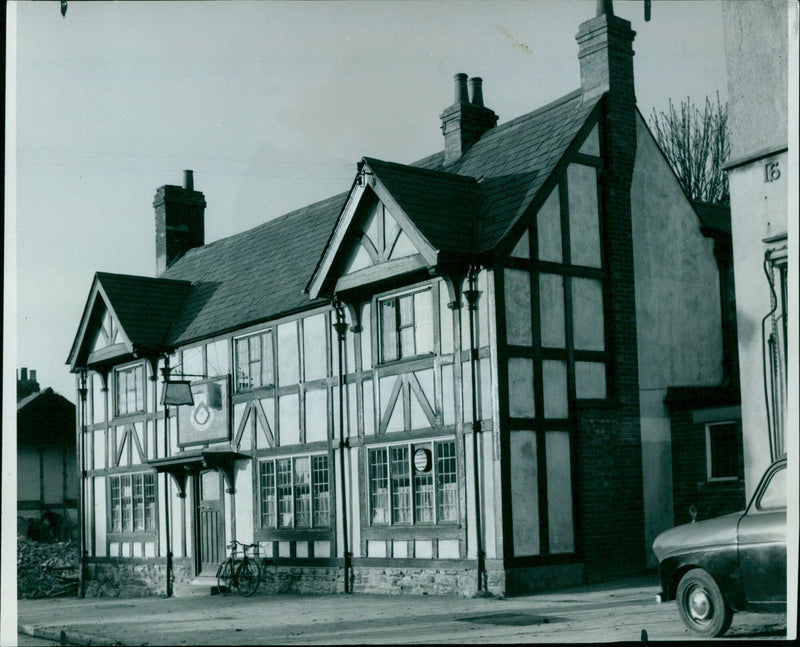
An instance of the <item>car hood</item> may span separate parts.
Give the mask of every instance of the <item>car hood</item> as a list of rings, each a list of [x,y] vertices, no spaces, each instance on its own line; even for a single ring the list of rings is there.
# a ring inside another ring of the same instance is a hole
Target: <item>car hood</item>
[[[737,541],[737,524],[744,512],[738,512],[708,520],[677,526],[658,535],[653,544],[653,549],[659,561],[678,554],[691,552],[697,549],[707,549],[724,545],[735,545]]]

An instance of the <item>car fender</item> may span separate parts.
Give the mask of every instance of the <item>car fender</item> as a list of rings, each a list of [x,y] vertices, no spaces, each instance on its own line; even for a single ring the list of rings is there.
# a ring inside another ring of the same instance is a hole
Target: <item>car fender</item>
[[[736,545],[716,548],[710,548],[706,547],[700,550],[680,554],[665,558],[659,565],[659,572],[662,588],[661,601],[675,600],[678,583],[685,573],[694,568],[701,568],[709,573],[714,579],[720,588],[728,604],[736,611],[744,610],[746,604]]]

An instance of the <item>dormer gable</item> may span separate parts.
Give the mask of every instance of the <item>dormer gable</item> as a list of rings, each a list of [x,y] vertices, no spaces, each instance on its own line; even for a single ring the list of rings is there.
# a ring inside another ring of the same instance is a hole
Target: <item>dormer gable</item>
[[[477,196],[477,183],[474,178],[364,158],[350,193],[333,232],[307,288],[310,298],[325,296],[415,272],[434,269],[443,259],[458,255],[467,257],[472,253]]]
[[[97,273],[94,278],[77,334],[67,361],[72,371],[82,368],[96,368],[102,371],[105,367],[136,357],[156,357],[169,348],[169,328],[191,287],[190,282],[137,276],[102,273]]]

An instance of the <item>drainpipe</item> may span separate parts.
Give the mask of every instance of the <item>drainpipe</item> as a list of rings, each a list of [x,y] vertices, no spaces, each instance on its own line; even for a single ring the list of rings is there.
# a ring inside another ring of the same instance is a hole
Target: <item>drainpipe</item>
[[[340,474],[342,508],[342,526],[344,569],[344,593],[350,593],[350,556],[348,540],[345,467],[345,448],[349,446],[349,439],[345,439],[344,426],[344,347],[344,343],[347,326],[344,316],[344,309],[339,299],[335,297],[332,304],[336,313],[336,320],[334,325],[337,335],[338,369],[339,431],[340,435],[339,442]]]
[[[87,559],[85,518],[84,520],[85,508],[84,495],[86,472],[84,466],[84,444],[86,420],[87,373],[85,369],[80,371],[78,392],[80,397],[80,407],[76,445],[79,470],[79,491],[77,516],[80,529],[79,538],[80,561],[79,570],[78,594],[79,598],[85,598],[86,567]]]
[[[487,590],[485,566],[485,555],[483,546],[480,496],[481,492],[479,462],[479,446],[481,430],[481,424],[477,409],[477,368],[478,350],[475,343],[475,319],[477,307],[477,303],[480,293],[476,288],[478,266],[471,266],[468,273],[468,282],[469,289],[464,292],[468,307],[470,347],[470,367],[473,444],[472,448],[473,460],[476,541],[477,557],[477,591]]]
[[[165,503],[164,507],[165,513],[166,564],[166,597],[171,597],[173,592],[172,579],[172,558],[170,510],[169,505],[170,490],[169,483],[169,475],[166,471],[164,474],[165,484]],[[169,407],[166,403],[164,406],[165,424],[165,452],[164,457],[169,456],[169,446],[170,442],[169,429]],[[168,355],[164,355],[164,366],[162,369],[163,380],[166,385],[170,372]]]

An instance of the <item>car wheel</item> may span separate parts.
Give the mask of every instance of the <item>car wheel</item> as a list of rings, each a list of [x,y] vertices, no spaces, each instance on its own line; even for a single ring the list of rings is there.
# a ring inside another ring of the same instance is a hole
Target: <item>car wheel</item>
[[[711,575],[704,570],[698,568],[688,571],[679,582],[676,596],[679,614],[688,628],[695,633],[707,637],[714,637],[723,634],[730,626],[733,615],[732,610],[725,600],[719,587]]]

